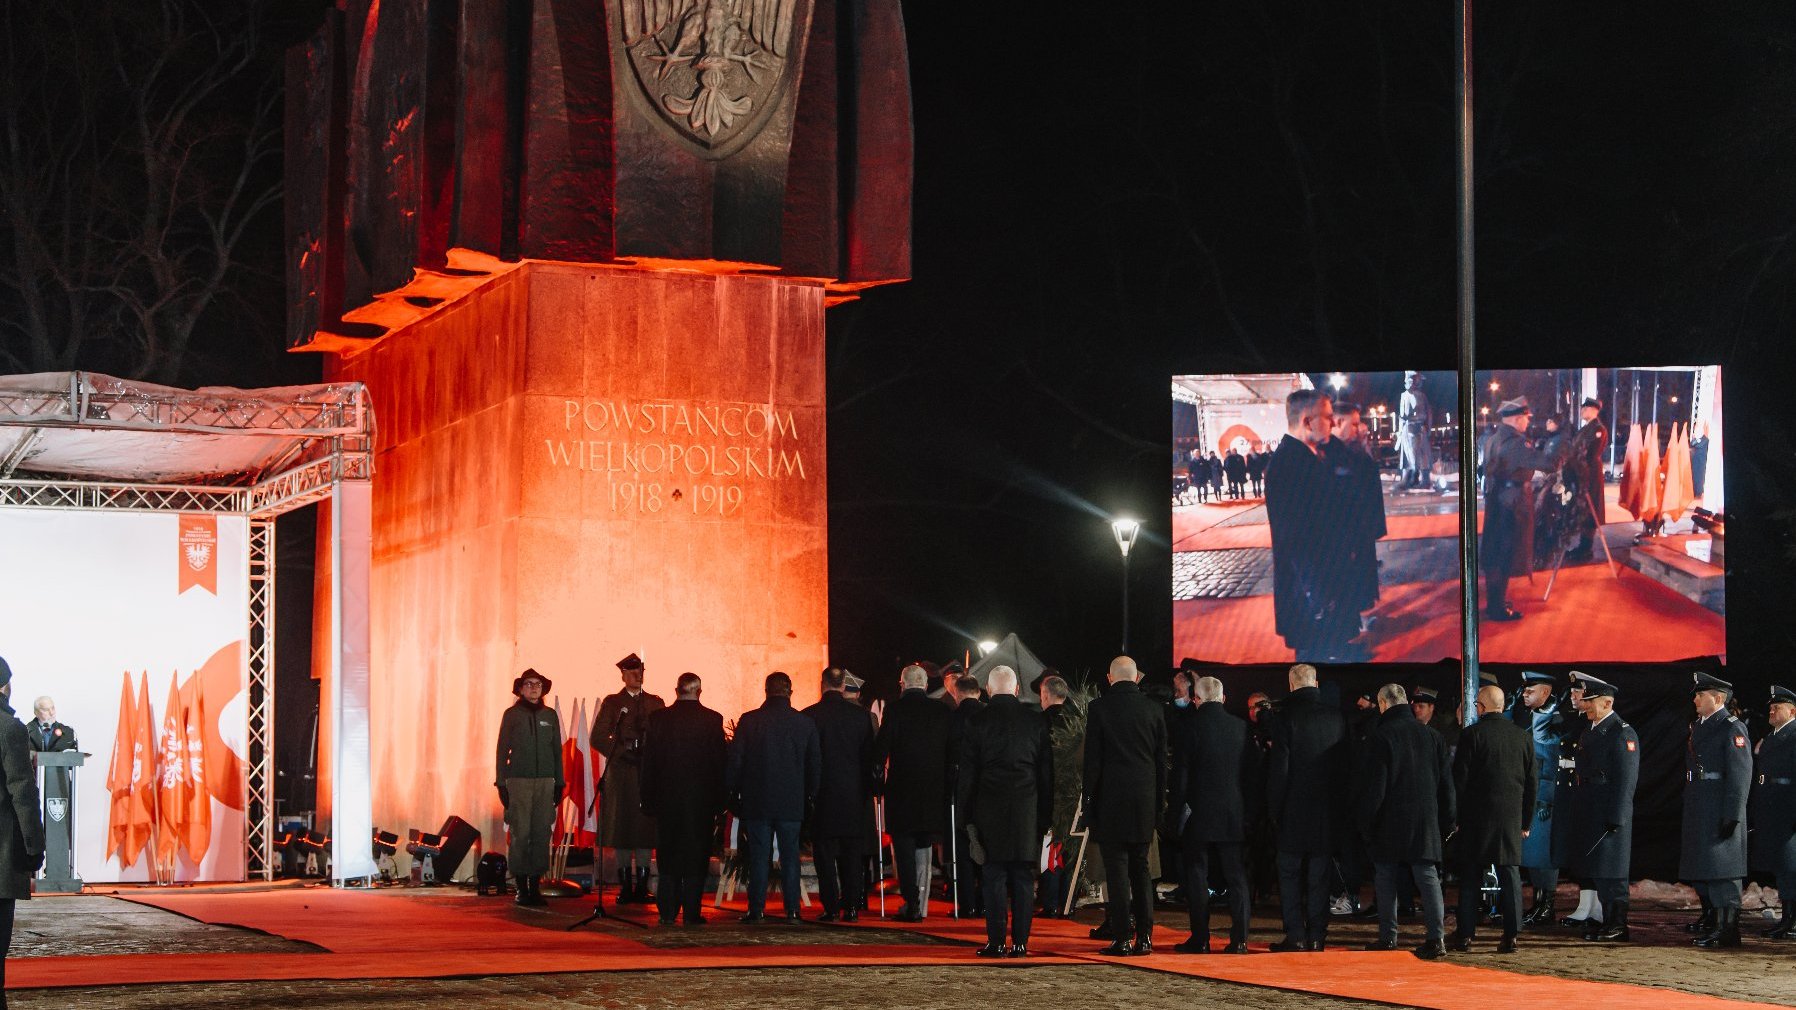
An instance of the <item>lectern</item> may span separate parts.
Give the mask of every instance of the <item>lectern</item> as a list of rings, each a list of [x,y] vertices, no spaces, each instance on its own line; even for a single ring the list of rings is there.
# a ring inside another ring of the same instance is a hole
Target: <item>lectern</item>
[[[41,875],[33,882],[36,893],[79,893],[84,885],[76,871],[74,853],[77,770],[82,767],[88,754],[72,750],[51,752],[37,752],[32,755],[37,765],[45,835],[45,863]],[[66,789],[61,783],[66,777]]]

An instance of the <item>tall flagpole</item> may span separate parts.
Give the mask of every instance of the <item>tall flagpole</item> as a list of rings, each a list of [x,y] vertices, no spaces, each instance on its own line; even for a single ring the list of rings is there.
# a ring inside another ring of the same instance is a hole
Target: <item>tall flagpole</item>
[[[1474,362],[1475,333],[1473,145],[1473,25],[1472,0],[1458,0],[1456,15],[1456,76],[1458,107],[1457,231],[1458,239],[1458,357],[1459,467],[1463,673],[1462,704],[1464,725],[1477,721],[1474,704],[1479,686],[1478,643],[1479,639],[1476,450],[1476,388]]]

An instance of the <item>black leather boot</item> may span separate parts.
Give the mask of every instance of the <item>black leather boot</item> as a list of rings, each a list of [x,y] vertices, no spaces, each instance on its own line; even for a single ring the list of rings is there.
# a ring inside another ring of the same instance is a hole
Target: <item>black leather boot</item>
[[[1542,899],[1537,900],[1534,906],[1524,918],[1522,925],[1528,928],[1537,928],[1551,925],[1554,921],[1555,905],[1555,899],[1550,895]]]
[[[645,868],[640,868],[636,871],[635,890],[635,900],[639,903],[650,903],[654,900],[649,888],[649,871]]]
[[[1684,931],[1701,936],[1706,935],[1714,931],[1717,925],[1717,910],[1705,903],[1699,918],[1693,922],[1685,923]]]
[[[634,883],[631,871],[626,867],[620,867],[617,872],[618,880],[618,895],[616,901],[618,905],[635,903]]]
[[[1735,908],[1718,909],[1716,928],[1692,941],[1695,946],[1707,949],[1740,947],[1741,943],[1739,928],[1739,909]]]
[[[1605,921],[1602,929],[1594,935],[1586,938],[1600,942],[1628,942],[1630,938],[1627,924],[1629,903],[1625,901],[1618,901],[1605,906]]]
[[[1776,925],[1761,931],[1761,935],[1769,939],[1780,940],[1796,938],[1796,895],[1792,895],[1792,900],[1784,902],[1780,919]]]
[[[531,904],[529,897],[530,890],[529,885],[529,879],[527,875],[517,875],[513,877],[514,889],[514,904],[521,906],[527,906]]]

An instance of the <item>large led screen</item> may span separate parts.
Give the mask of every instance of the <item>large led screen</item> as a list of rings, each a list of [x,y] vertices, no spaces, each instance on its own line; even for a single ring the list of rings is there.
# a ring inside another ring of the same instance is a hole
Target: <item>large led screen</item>
[[[1429,662],[1461,655],[1459,515],[1462,489],[1456,375],[1445,371],[1184,375],[1172,380],[1171,520],[1174,657],[1217,662]],[[1490,662],[1658,661],[1725,653],[1720,371],[1714,367],[1520,370],[1478,373],[1474,423],[1478,455],[1462,486],[1479,503],[1480,656]]]

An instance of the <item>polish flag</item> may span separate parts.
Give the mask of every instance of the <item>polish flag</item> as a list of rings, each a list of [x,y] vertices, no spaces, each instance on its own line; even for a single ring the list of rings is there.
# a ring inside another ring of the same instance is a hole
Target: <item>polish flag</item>
[[[580,827],[582,844],[590,844],[595,840],[598,827],[596,812],[598,765],[599,756],[591,747],[590,725],[584,700],[581,698],[575,720],[575,743],[580,755],[578,766],[581,784]]]
[[[106,851],[107,859],[119,852],[122,867],[128,867],[134,860],[134,854],[128,861],[124,855],[132,829],[132,788],[136,755],[135,726],[136,704],[127,672],[122,678],[118,720],[113,751],[105,786],[111,795]]]

